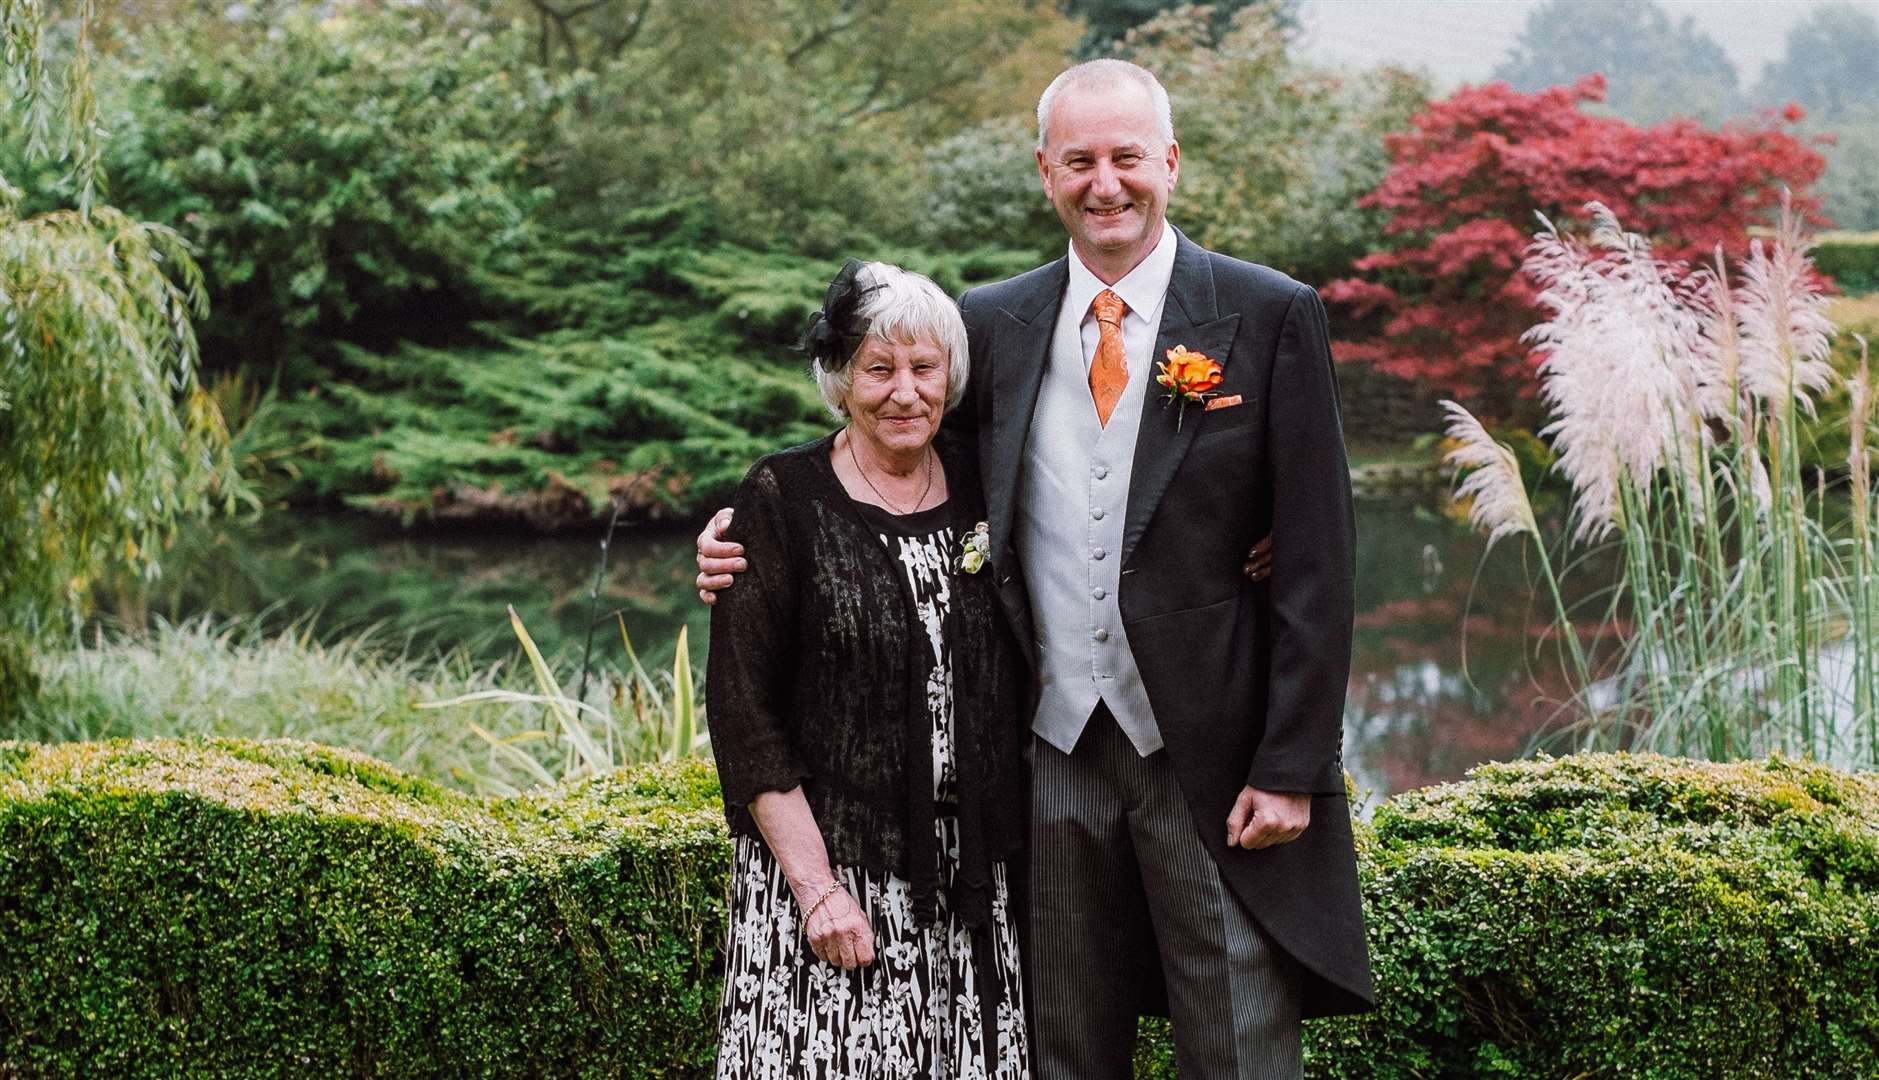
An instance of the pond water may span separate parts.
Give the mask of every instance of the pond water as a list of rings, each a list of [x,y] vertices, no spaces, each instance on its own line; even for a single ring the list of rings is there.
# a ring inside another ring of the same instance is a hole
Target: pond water
[[[502,533],[404,534],[363,518],[277,513],[249,523],[217,523],[185,536],[166,560],[158,582],[105,590],[103,615],[137,626],[153,615],[176,620],[203,614],[260,619],[271,627],[311,618],[318,635],[331,638],[372,630],[381,643],[418,652],[459,646],[492,663],[517,651],[504,611],[511,604],[550,655],[578,655],[594,606],[589,597],[599,562],[599,538],[550,538]],[[1355,653],[1345,715],[1346,765],[1376,798],[1456,777],[1478,762],[1518,757],[1548,722],[1562,693],[1546,632],[1547,609],[1535,606],[1518,545],[1498,547],[1484,563],[1482,541],[1439,513],[1407,502],[1364,500],[1358,503],[1359,540]],[[692,659],[703,663],[709,616],[692,594],[692,532],[623,530],[615,536],[598,610],[603,617],[594,634],[595,655],[617,664],[624,653],[611,612],[619,611],[647,668],[669,665],[680,627],[689,625]]]

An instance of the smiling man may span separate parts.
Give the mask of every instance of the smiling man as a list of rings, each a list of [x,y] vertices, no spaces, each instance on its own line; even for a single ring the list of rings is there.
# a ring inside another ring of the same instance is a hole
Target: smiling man
[[[1348,479],[1323,307],[1314,291],[1272,270],[1202,250],[1165,221],[1181,168],[1166,92],[1147,70],[1103,59],[1064,71],[1041,96],[1038,110],[1040,179],[1070,238],[1064,259],[963,297],[975,376],[957,423],[976,430],[987,490],[992,559],[1006,609],[1036,658],[1026,953],[1036,1074],[1045,1078],[1127,1078],[1137,1013],[1167,1005],[1184,1078],[1300,1076],[1300,1018],[1366,1009],[1372,1000],[1340,750],[1352,618],[1353,530]],[[1178,346],[1218,364],[1218,383],[1191,401],[1157,383],[1158,362]],[[1241,574],[1244,552],[1269,530],[1274,537],[1271,584],[1250,584]]]
[[[1119,60],[1095,60],[1061,73],[1039,99],[1037,169],[1070,240],[1063,259],[963,296],[972,381],[946,425],[975,443],[984,479],[993,578],[1007,618],[1031,659],[1030,816],[1024,943],[1035,1074],[1048,1080],[1128,1080],[1138,1014],[1167,1009],[1183,1078],[1300,1077],[1300,1019],[1365,1010],[1373,1002],[1341,756],[1342,712],[1350,653],[1355,531],[1324,308],[1313,290],[1276,271],[1201,249],[1165,221],[1181,168],[1166,92],[1147,70]],[[700,538],[700,589],[724,587],[735,556],[708,529]],[[1247,551],[1271,533],[1271,583],[1248,580]],[[1158,382],[1159,363],[1178,349],[1197,380]]]

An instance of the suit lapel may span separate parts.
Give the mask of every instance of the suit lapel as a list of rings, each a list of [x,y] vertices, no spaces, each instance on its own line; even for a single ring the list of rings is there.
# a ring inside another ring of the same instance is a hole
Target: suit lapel
[[[1212,271],[1206,251],[1177,232],[1178,247],[1155,347],[1142,392],[1146,395],[1141,415],[1123,534],[1122,558],[1125,566],[1200,428],[1200,408],[1190,404],[1177,431],[1177,405],[1166,402],[1165,390],[1153,381],[1157,363],[1164,359],[1167,351],[1180,344],[1226,365],[1240,317],[1237,313],[1219,318]]]
[[[1010,566],[1016,494],[1027,439],[1068,275],[1066,258],[1050,265],[1035,289],[998,313],[993,321],[994,339],[988,354],[996,357],[993,367],[992,452],[985,475],[993,564]]]

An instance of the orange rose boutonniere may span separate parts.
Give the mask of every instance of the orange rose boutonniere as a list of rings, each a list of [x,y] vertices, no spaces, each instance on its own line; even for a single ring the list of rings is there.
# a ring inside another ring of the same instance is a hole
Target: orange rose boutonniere
[[[1166,351],[1166,362],[1158,364],[1157,383],[1167,389],[1168,400],[1177,404],[1177,431],[1180,427],[1188,403],[1203,403],[1224,380],[1221,364],[1202,354],[1189,351],[1182,345]]]

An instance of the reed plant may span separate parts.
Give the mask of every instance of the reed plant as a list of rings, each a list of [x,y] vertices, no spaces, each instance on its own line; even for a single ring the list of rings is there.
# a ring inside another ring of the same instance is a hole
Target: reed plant
[[[1528,249],[1525,268],[1549,317],[1529,332],[1551,421],[1542,429],[1573,492],[1568,529],[1550,542],[1538,526],[1511,451],[1493,441],[1467,410],[1449,401],[1450,465],[1468,472],[1457,493],[1472,500],[1470,521],[1494,540],[1515,535],[1533,539],[1565,663],[1577,681],[1570,730],[1582,747],[1638,749],[1721,760],[1783,752],[1858,767],[1879,767],[1879,648],[1870,439],[1875,403],[1862,340],[1858,370],[1843,376],[1830,364],[1828,301],[1797,217],[1785,207],[1778,227],[1733,270],[1718,253],[1707,267],[1666,263],[1602,206],[1590,204],[1594,227],[1587,240],[1545,224]],[[1619,571],[1598,612],[1568,610],[1555,566],[1573,566],[1572,551],[1613,547]],[[1804,442],[1820,395],[1844,389],[1848,398],[1848,453],[1835,476],[1805,463]],[[1585,646],[1574,621],[1589,615],[1614,632]]]
[[[672,673],[648,674],[629,649],[626,669],[601,665],[588,700],[577,703],[557,692],[558,708],[584,718],[579,731],[588,735],[571,757],[568,741],[541,737],[543,678],[554,684],[557,663],[526,643],[526,671],[509,662],[479,663],[465,650],[416,655],[371,629],[332,643],[323,642],[309,618],[274,633],[263,629],[267,619],[220,620],[204,617],[176,623],[155,617],[147,629],[117,634],[98,629],[87,640],[40,655],[43,687],[0,732],[0,738],[53,743],[122,738],[206,737],[293,738],[354,749],[429,779],[476,794],[511,794],[547,780],[582,774],[603,763],[617,765],[687,755],[702,743],[688,659]]]
[[[544,725],[501,733],[470,719],[467,727],[487,745],[493,777],[485,783],[501,795],[520,794],[522,786],[493,780],[494,766],[502,761],[529,783],[545,785],[607,773],[623,765],[698,756],[707,743],[698,721],[698,695],[689,658],[688,627],[680,629],[672,670],[655,678],[644,669],[627,633],[623,617],[615,615],[628,663],[627,668],[603,680],[608,690],[597,700],[586,696],[586,663],[582,668],[580,695],[569,696],[512,606],[507,615],[529,664],[535,689],[490,688],[420,704],[419,709],[498,706],[539,712],[547,720]]]

